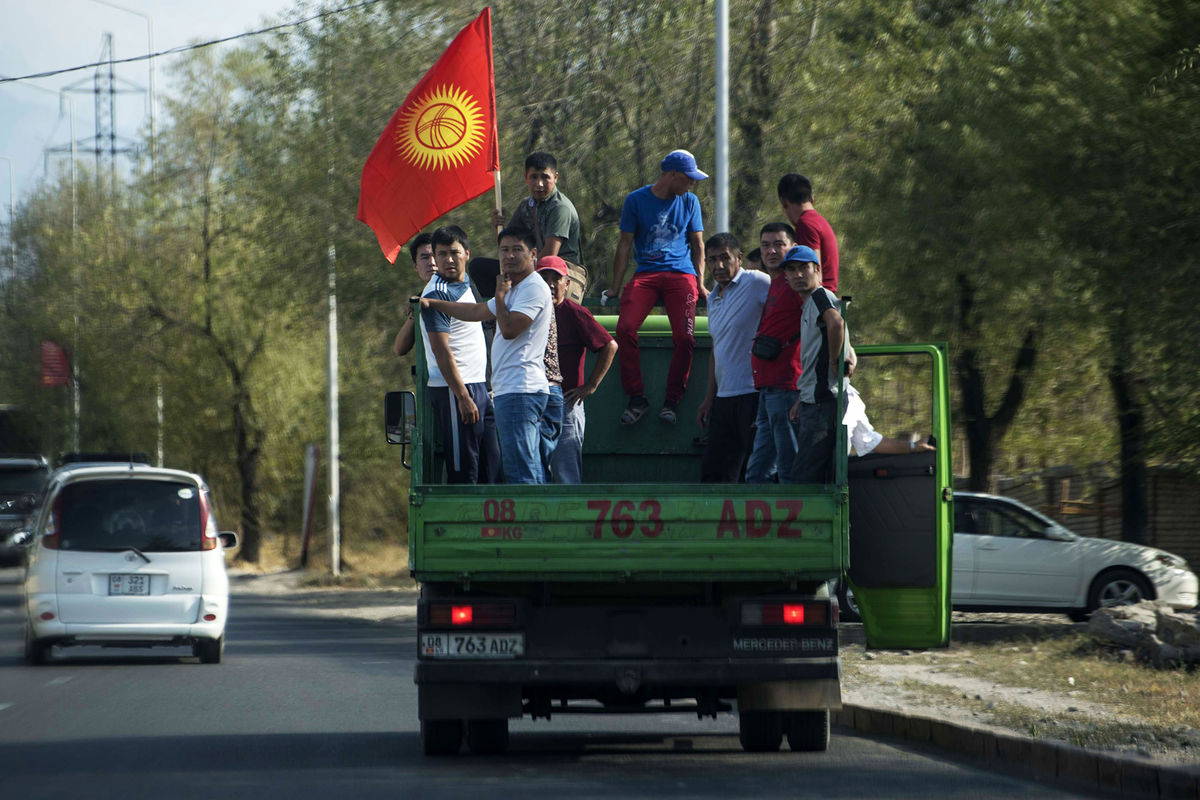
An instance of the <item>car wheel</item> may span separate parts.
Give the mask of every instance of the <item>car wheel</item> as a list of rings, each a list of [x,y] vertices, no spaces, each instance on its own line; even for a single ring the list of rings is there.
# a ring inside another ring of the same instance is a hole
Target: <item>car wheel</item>
[[[426,755],[453,755],[458,752],[463,738],[463,722],[459,720],[420,720],[420,733],[423,752]]]
[[[32,666],[45,665],[51,661],[52,645],[35,638],[30,627],[26,624],[24,656],[26,663]]]
[[[830,733],[830,721],[829,710],[824,710],[787,712],[784,720],[789,746],[793,751],[814,752],[822,752],[828,750]]]
[[[1102,608],[1135,604],[1153,597],[1149,584],[1141,575],[1129,569],[1117,569],[1103,573],[1094,580],[1089,593],[1088,611],[1093,611]]]
[[[853,592],[846,583],[843,581],[838,583],[837,595],[839,606],[839,612],[840,620],[844,622],[861,622],[861,616],[858,605],[854,598]]]
[[[224,644],[224,637],[222,636],[216,639],[202,639],[196,642],[193,647],[194,656],[198,658],[202,664],[217,664],[221,662],[223,656]]]
[[[509,741],[508,721],[507,717],[497,719],[479,719],[467,720],[465,737],[468,749],[473,755],[482,755],[503,754],[507,749]]]
[[[777,711],[739,711],[739,741],[746,752],[768,752],[778,750],[782,742],[782,713]]]

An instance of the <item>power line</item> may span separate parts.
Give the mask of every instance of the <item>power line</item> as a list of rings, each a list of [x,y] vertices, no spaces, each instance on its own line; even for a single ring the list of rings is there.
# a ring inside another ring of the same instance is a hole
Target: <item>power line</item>
[[[308,22],[374,5],[383,0],[365,0],[362,2],[341,8],[324,11],[302,19],[208,41],[179,46],[165,50],[111,61],[97,62],[20,76],[10,77],[0,76],[0,84],[50,77],[81,70],[98,68],[104,66],[137,62],[169,55],[173,55],[225,43],[236,40],[269,33],[304,24]]]

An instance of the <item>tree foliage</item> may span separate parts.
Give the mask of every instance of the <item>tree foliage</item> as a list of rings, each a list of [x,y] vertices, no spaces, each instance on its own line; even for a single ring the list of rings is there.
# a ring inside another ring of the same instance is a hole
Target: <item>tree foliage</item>
[[[850,319],[856,340],[949,340],[956,378],[957,465],[982,489],[995,474],[1071,461],[1118,463],[1127,480],[1128,537],[1137,538],[1138,474],[1156,460],[1200,464],[1200,415],[1193,400],[1197,370],[1197,187],[1200,183],[1198,2],[1188,0],[847,0],[831,3],[732,0],[731,221],[749,250],[762,223],[783,218],[773,192],[778,175],[798,170],[814,178],[818,209],[833,223],[841,243],[843,292],[856,296]],[[67,393],[37,387],[36,351],[47,338],[73,346],[80,371],[83,447],[155,450],[155,394],[163,387],[166,461],[203,472],[243,530],[247,558],[257,558],[258,534],[298,529],[304,443],[325,441],[326,309],[332,253],[338,294],[343,503],[347,538],[403,534],[405,474],[378,434],[379,396],[411,382],[407,364],[388,355],[404,298],[419,288],[405,256],[388,266],[368,229],[354,219],[361,166],[394,109],[479,7],[461,2],[380,0],[221,50],[199,50],[177,61],[152,164],[143,157],[132,180],[112,192],[84,169],[74,185],[59,173],[24,200],[12,232],[18,267],[1,285],[0,400],[36,409],[44,450],[66,450],[71,426]],[[505,0],[493,8],[497,94],[505,207],[524,195],[522,161],[534,149],[558,156],[562,188],[582,214],[584,258],[597,289],[606,284],[623,196],[655,178],[662,154],[680,146],[713,163],[713,4]],[[445,216],[472,234],[474,255],[491,253],[490,195]],[[705,216],[712,218],[712,191],[699,189]]]

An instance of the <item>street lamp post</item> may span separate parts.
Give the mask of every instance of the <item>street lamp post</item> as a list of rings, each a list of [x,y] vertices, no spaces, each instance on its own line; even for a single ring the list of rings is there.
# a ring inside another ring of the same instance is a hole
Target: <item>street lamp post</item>
[[[64,101],[67,106],[70,119],[71,190],[72,204],[72,235],[71,239],[72,263],[76,295],[74,305],[72,346],[71,357],[72,379],[71,387],[72,407],[71,450],[75,452],[79,452],[79,430],[81,407],[79,387],[78,348],[78,282],[76,249],[78,216],[77,209],[77,188],[76,172],[77,148],[73,99],[64,92],[45,88],[29,82],[22,82],[14,85],[49,93],[57,96],[59,100],[59,114],[61,118]],[[16,278],[15,248],[12,257],[13,264],[12,275]],[[12,214],[11,197],[12,193],[10,160],[10,221]]]

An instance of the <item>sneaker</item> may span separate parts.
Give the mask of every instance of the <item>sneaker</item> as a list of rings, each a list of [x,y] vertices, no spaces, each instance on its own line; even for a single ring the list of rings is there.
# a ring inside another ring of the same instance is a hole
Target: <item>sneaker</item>
[[[660,420],[668,424],[674,425],[677,420],[677,414],[675,404],[668,403],[663,406],[658,415]]]
[[[647,411],[649,407],[649,402],[643,397],[631,397],[628,406],[622,413],[620,419],[620,423],[624,425],[631,425],[636,423]]]

